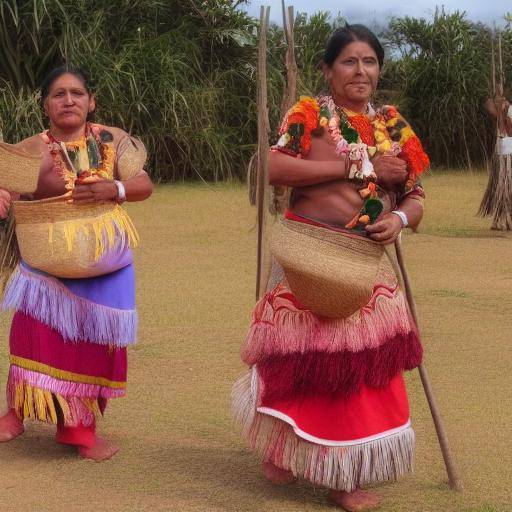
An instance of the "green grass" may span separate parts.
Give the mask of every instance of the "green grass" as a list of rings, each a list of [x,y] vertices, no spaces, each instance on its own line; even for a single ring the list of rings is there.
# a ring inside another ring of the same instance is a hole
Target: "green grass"
[[[112,401],[99,429],[121,445],[121,452],[111,461],[97,465],[77,458],[71,450],[54,444],[50,425],[29,425],[26,435],[0,448],[2,512],[37,511],[66,512],[89,510],[140,512],[311,512],[335,510],[326,503],[326,492],[303,483],[276,489],[262,479],[255,456],[247,450],[232,425],[228,410],[231,384],[244,370],[238,354],[250,320],[255,280],[255,210],[247,205],[245,187],[232,184],[159,186],[151,200],[128,207],[141,233],[142,243],[136,255],[140,320],[139,344],[130,351],[129,385],[127,398]],[[427,404],[416,372],[408,374],[407,380],[417,441],[415,473],[400,482],[378,487],[385,500],[379,512],[509,512],[512,501],[512,447],[510,441],[510,390],[512,386],[510,335],[512,328],[511,264],[512,234],[490,232],[490,221],[475,216],[486,182],[485,175],[435,174],[424,179],[428,198],[424,223],[419,233],[404,236],[404,249],[417,301],[428,368],[465,486],[464,494],[450,492]],[[0,383],[5,384],[8,350],[6,342],[0,350]],[[7,339],[9,316],[1,316],[0,333]]]

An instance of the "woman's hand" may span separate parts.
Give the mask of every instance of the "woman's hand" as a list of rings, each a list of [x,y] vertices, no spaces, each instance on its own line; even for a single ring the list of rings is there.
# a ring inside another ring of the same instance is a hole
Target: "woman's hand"
[[[397,185],[405,182],[407,178],[407,165],[405,161],[390,154],[385,154],[383,155],[379,155],[372,159],[373,167],[378,179],[377,183],[381,185],[386,189],[390,189]]]
[[[6,219],[8,216],[10,206],[11,202],[11,196],[9,192],[3,189],[0,189],[0,219]]]
[[[72,193],[72,198],[73,202],[82,203],[89,203],[111,201],[115,201],[118,197],[118,188],[113,180],[103,180],[92,183],[76,185]]]
[[[378,219],[375,223],[367,225],[366,229],[371,239],[384,244],[390,244],[394,242],[400,233],[403,227],[402,219],[397,215],[390,212]]]

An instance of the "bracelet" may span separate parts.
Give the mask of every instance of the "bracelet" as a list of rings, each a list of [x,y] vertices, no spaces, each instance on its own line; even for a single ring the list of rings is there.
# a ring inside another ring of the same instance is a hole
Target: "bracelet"
[[[116,186],[118,191],[118,195],[116,200],[118,204],[120,204],[125,201],[126,201],[126,192],[125,188],[123,184],[120,180],[114,180],[114,182]]]
[[[507,112],[507,117],[510,119],[512,119],[512,104],[510,105],[509,106]]]
[[[404,228],[408,226],[408,219],[406,213],[400,210],[394,210],[390,213],[397,215],[401,220]]]

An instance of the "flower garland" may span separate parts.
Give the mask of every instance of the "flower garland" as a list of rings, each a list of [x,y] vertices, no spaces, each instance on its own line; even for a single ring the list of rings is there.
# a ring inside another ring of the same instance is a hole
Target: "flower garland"
[[[111,134],[99,126],[87,123],[84,136],[77,140],[65,142],[59,141],[47,130],[41,134],[43,141],[47,144],[54,163],[54,168],[57,174],[63,178],[66,190],[71,191],[78,184],[92,183],[106,179],[113,179],[114,172],[115,152],[112,144],[113,138]]]
[[[331,96],[320,96],[317,100],[311,97],[301,96],[299,101],[289,111],[281,127],[281,137],[275,146],[280,150],[298,157],[307,155],[311,147],[311,134],[320,129],[327,129],[335,145],[335,150],[338,155],[347,155],[349,160],[349,179],[360,180],[365,184],[359,191],[364,200],[363,209],[345,226],[350,229],[364,226],[375,221],[382,211],[383,205],[378,193],[377,176],[374,171],[370,158],[377,154],[392,154],[405,160],[409,171],[405,186],[406,193],[412,190],[418,177],[430,163],[420,141],[409,125],[393,106],[385,106],[376,112],[369,103],[366,115],[338,108]]]

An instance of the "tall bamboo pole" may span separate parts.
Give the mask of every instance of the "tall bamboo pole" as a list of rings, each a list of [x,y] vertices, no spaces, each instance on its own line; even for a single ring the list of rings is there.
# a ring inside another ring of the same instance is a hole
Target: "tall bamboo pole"
[[[424,364],[421,364],[418,368],[421,380],[433,420],[441,450],[449,480],[450,489],[461,492],[463,489],[463,485],[449,444],[447,435],[434,392],[433,391],[428,373]],[[416,304],[412,292],[410,281],[405,264],[402,250],[400,236],[395,240],[395,248],[397,259],[405,289],[407,301],[412,315],[418,329],[419,330]]]
[[[260,12],[258,59],[258,161],[256,201],[258,213],[258,238],[257,261],[256,294],[257,301],[264,291],[267,278],[267,271],[268,263],[264,249],[265,241],[266,213],[268,209],[268,163],[269,145],[268,140],[270,129],[268,114],[267,91],[266,58],[267,46],[266,42],[269,19],[270,7],[262,6]]]

